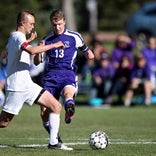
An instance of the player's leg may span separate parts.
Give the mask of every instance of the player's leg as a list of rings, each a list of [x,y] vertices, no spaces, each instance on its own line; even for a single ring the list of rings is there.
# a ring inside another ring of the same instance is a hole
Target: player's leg
[[[58,100],[56,100],[52,94],[47,91],[44,91],[40,97],[38,99],[38,103],[48,108],[49,110],[48,109],[49,113],[48,111],[49,116],[50,132],[50,141],[48,147],[48,148],[53,149],[72,150],[73,150],[73,149],[66,146],[59,142],[58,138],[58,134],[60,123],[60,117],[61,107],[62,107]]]
[[[47,91],[44,91],[40,97],[38,99],[38,103],[46,107],[51,111],[48,112],[49,116],[50,132],[50,139],[49,143],[48,148],[53,149],[71,150],[73,150],[73,149],[66,146],[59,142],[58,138],[58,134],[60,123],[60,114],[62,106],[59,102],[59,101],[55,99],[53,95]]]
[[[145,100],[145,105],[148,106],[150,105],[151,101],[151,81],[145,81],[144,84]]]
[[[56,114],[60,114],[62,107],[61,103],[57,100],[56,100],[54,96],[49,93],[48,91],[44,90],[43,91],[37,100],[37,101],[40,105],[50,109],[50,111]]]
[[[76,88],[72,86],[69,85],[65,87],[63,91],[63,97],[65,101],[65,104],[64,105],[66,113],[65,114],[65,121],[67,124],[71,122],[72,119],[75,112],[75,102],[74,98],[76,90]]]
[[[0,116],[0,128],[4,128],[7,127],[15,115],[19,115],[18,114],[22,107],[24,102],[24,98],[22,98],[26,96],[21,92],[11,91],[6,91],[5,101],[4,101],[2,109]]]
[[[50,135],[50,127],[49,118],[50,110],[43,106],[40,106],[41,113],[40,114],[43,124],[43,126]]]
[[[44,109],[44,111],[47,111],[47,114],[44,115],[47,115],[45,119],[45,120],[47,120],[46,118],[50,117],[49,118],[50,123],[49,121],[49,123],[51,128],[50,129],[50,144],[53,145],[58,144],[57,134],[58,134],[60,122],[60,117],[61,107],[62,107],[59,101],[54,98],[48,91],[44,91],[40,97],[39,98],[37,102],[43,106],[47,108],[48,109]]]
[[[40,115],[43,123],[43,127],[45,128],[48,133],[49,135],[50,133],[50,127],[51,129],[49,119],[50,110],[43,106],[40,106],[41,112],[41,114]],[[58,136],[56,137],[58,137],[58,141],[59,143],[63,143],[63,142],[58,132]]]
[[[2,110],[1,114],[0,115],[0,128],[4,128],[8,126],[8,125],[11,121],[13,119],[14,115],[6,112]]]

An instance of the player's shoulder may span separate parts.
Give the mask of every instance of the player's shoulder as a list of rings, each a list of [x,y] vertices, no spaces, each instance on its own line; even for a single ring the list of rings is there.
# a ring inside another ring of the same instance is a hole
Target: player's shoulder
[[[13,43],[13,42],[18,44],[26,41],[26,37],[25,34],[21,33],[23,32],[18,31],[14,31],[12,32],[11,32],[8,40],[7,47],[8,45],[8,44]],[[18,45],[17,44],[17,46],[18,46]]]
[[[12,32],[11,32],[10,36],[14,38],[22,37],[26,37],[25,36],[22,32],[18,31],[14,31]]]
[[[67,29],[66,30],[64,34],[67,35],[77,37],[82,38],[81,34],[79,32]]]

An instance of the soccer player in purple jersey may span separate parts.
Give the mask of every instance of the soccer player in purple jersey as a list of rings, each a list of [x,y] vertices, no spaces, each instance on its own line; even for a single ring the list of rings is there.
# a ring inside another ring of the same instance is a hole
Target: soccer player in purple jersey
[[[92,51],[86,46],[83,39],[79,33],[77,32],[71,31],[65,28],[66,20],[63,12],[59,10],[55,10],[51,13],[50,18],[51,23],[53,30],[53,32],[52,32],[45,37],[44,38],[41,42],[46,45],[57,42],[58,41],[62,41],[64,45],[64,48],[57,48],[51,49],[47,51],[40,57],[36,56],[37,60],[43,61],[41,60],[43,59],[41,58],[45,58],[47,62],[46,70],[45,68],[44,84],[44,88],[50,92],[57,99],[59,99],[61,95],[62,96],[64,100],[64,105],[66,113],[65,114],[65,121],[68,125],[70,123],[72,119],[75,112],[75,105],[74,96],[76,95],[77,91],[77,83],[75,69],[75,59],[77,55],[77,49],[81,50],[85,54],[88,59],[94,59],[94,55]],[[49,112],[47,108],[43,107],[41,107],[41,119],[42,117],[44,127],[49,131],[50,128],[48,122],[49,124]]]

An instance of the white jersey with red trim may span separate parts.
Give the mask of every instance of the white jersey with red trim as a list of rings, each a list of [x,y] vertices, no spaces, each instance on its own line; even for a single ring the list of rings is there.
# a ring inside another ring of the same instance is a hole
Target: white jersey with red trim
[[[6,86],[6,90],[17,91],[22,91],[27,90],[29,86],[28,84],[31,83],[31,84],[33,83],[30,76],[29,71],[30,59],[30,55],[28,52],[21,50],[21,48],[24,44],[25,48],[26,46],[30,46],[27,42],[25,35],[21,32],[17,31],[16,32],[12,32],[10,36],[6,47],[7,55],[7,77]]]

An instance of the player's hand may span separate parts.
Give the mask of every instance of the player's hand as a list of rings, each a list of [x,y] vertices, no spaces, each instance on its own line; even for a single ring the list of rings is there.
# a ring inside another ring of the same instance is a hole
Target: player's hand
[[[89,60],[93,60],[94,59],[94,55],[92,51],[90,50],[86,52],[86,55]]]
[[[36,37],[37,39],[37,35],[36,31],[34,32],[32,32],[30,38],[26,41],[30,42],[34,40]]]
[[[63,43],[61,41],[57,41],[59,42],[54,43],[54,48],[60,48],[58,47],[63,48],[65,47]]]

